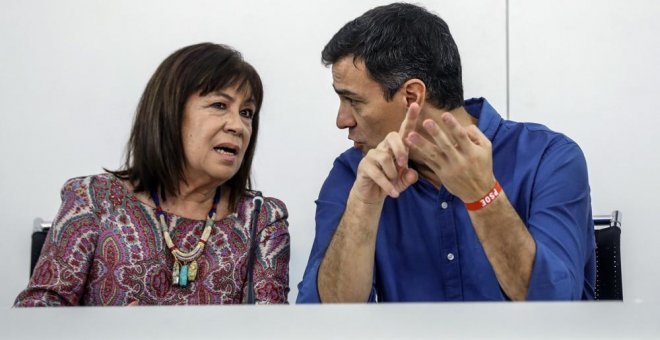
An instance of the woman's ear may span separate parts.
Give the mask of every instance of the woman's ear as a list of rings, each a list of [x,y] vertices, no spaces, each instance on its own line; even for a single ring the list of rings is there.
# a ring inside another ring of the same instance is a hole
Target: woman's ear
[[[402,86],[403,93],[406,100],[406,106],[410,106],[413,102],[417,103],[421,108],[425,102],[426,94],[426,87],[423,81],[415,78],[406,81]]]

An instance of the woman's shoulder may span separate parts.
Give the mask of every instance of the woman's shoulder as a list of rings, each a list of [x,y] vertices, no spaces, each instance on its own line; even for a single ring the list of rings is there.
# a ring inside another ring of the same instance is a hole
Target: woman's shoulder
[[[130,194],[125,187],[119,178],[112,174],[108,173],[101,173],[92,175],[75,177],[67,180],[62,187],[61,192],[61,197],[63,201],[71,201],[72,199],[79,203],[86,203],[84,205],[95,206],[97,201],[108,196],[125,196]]]
[[[83,191],[109,189],[113,183],[120,181],[114,175],[107,173],[98,174],[85,176],[74,177],[66,180],[62,188],[62,193],[69,192],[77,192],[81,193]]]
[[[93,226],[96,220],[96,216],[100,206],[97,202],[99,188],[108,185],[103,183],[107,183],[112,179],[105,174],[99,175],[81,176],[68,179],[64,184],[60,192],[62,203],[56,216],[53,221],[53,227],[55,238],[62,234],[64,230],[77,230],[82,225],[89,227]]]
[[[268,221],[272,221],[289,217],[288,216],[288,210],[285,203],[281,200],[277,198],[273,197],[265,196],[259,191],[251,190],[247,190],[244,195],[242,201],[240,205],[245,208],[251,211],[255,208],[256,202],[259,196],[262,200],[262,206],[261,211],[265,211],[268,217]]]
[[[263,204],[267,206],[285,211],[287,210],[286,204],[281,200],[275,197],[264,196],[262,192],[253,190],[246,190],[246,197],[250,200],[255,200],[257,196],[262,198],[264,202]]]

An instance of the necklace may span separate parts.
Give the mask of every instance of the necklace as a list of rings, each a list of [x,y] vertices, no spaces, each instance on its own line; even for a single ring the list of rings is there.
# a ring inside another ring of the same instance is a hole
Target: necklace
[[[156,212],[162,233],[167,246],[174,258],[174,263],[172,271],[172,284],[182,287],[186,287],[189,281],[193,281],[196,279],[198,268],[197,258],[202,254],[206,243],[212,231],[216,216],[216,208],[220,200],[221,194],[221,187],[217,187],[211,208],[209,211],[201,238],[192,250],[188,252],[181,251],[173,242],[170,236],[168,229],[169,222],[161,207],[159,198],[155,190],[150,191],[151,197],[156,207]]]

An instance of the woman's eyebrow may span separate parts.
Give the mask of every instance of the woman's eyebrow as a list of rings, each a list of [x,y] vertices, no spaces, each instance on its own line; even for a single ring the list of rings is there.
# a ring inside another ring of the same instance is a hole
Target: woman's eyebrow
[[[235,101],[235,98],[224,92],[220,91],[215,91],[211,93],[214,95],[219,96],[224,98],[231,102]]]

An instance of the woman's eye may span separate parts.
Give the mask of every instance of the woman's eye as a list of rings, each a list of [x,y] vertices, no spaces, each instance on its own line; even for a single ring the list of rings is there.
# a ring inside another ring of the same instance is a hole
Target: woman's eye
[[[217,109],[221,110],[225,110],[227,107],[227,105],[221,102],[217,102],[210,105],[210,106]]]
[[[254,111],[251,109],[245,109],[240,111],[240,115],[246,118],[251,119],[252,119],[254,115]]]

